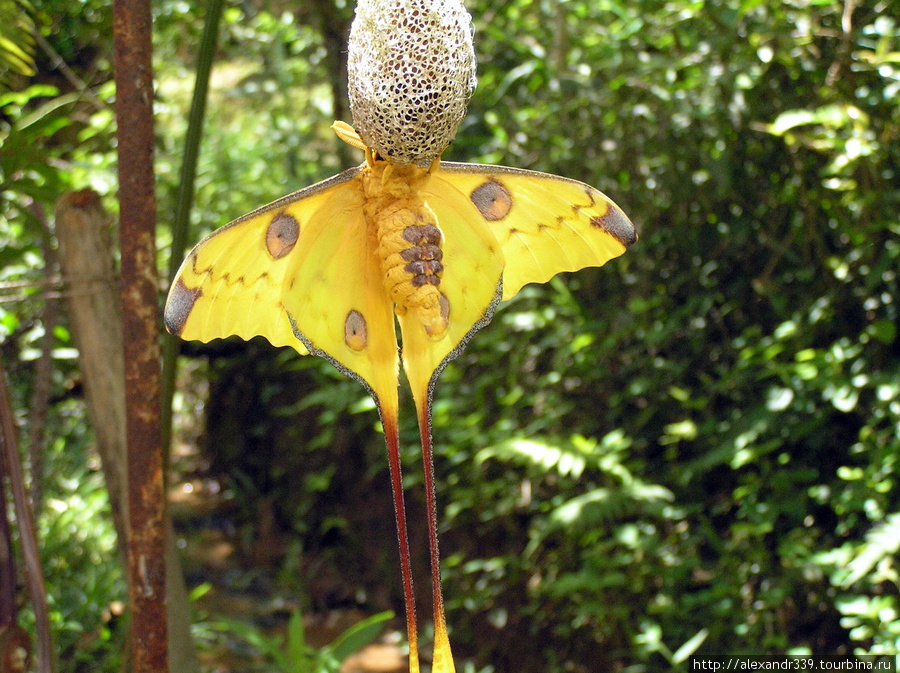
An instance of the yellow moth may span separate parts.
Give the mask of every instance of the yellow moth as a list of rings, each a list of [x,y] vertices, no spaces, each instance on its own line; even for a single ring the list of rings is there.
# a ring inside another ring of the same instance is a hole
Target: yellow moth
[[[351,33],[349,59],[351,103],[356,129],[338,121],[333,128],[344,141],[365,150],[365,163],[242,216],[203,239],[185,259],[170,289],[165,309],[166,329],[184,339],[206,341],[235,334],[246,339],[262,334],[273,344],[320,356],[365,386],[376,401],[384,429],[389,455],[406,603],[411,673],[419,673],[414,601],[400,470],[398,423],[399,368],[403,366],[418,412],[424,466],[435,611],[434,673],[454,672],[441,597],[431,447],[431,401],[436,380],[446,364],[458,355],[475,332],[487,324],[499,302],[514,296],[526,283],[547,281],[557,273],[602,265],[621,254],[637,239],[631,221],[608,197],[586,184],[557,176],[512,168],[440,161],[440,155],[454,136],[475,83],[470,18],[459,0],[360,0]],[[396,338],[395,320],[399,323],[403,355]]]

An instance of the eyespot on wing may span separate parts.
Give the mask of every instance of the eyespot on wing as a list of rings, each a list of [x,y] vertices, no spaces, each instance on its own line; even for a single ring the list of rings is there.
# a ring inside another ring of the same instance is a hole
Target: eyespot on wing
[[[276,260],[285,256],[292,251],[299,237],[300,226],[296,218],[286,212],[282,212],[273,218],[266,230],[266,247],[270,255]]]
[[[509,190],[497,180],[492,178],[475,188],[470,195],[470,199],[485,219],[490,222],[501,220],[507,216],[513,205],[512,196]]]
[[[355,351],[362,351],[368,346],[368,339],[367,324],[365,318],[359,311],[351,310],[348,314],[345,320],[344,331],[345,342],[348,347]]]

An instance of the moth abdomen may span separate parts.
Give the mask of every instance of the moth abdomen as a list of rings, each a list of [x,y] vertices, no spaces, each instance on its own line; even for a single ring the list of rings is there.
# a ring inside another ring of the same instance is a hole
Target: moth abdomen
[[[439,337],[447,330],[449,312],[446,299],[440,291],[441,279],[444,271],[443,254],[443,235],[435,213],[422,198],[417,188],[428,176],[428,170],[413,166],[387,166],[376,164],[364,178],[366,201],[366,218],[376,238],[385,289],[394,303],[397,315],[414,314],[430,336]]]

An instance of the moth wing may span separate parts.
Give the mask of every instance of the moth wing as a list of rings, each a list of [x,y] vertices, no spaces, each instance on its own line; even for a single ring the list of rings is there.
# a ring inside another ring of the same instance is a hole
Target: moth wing
[[[166,329],[182,338],[205,341],[233,335],[248,339],[261,334],[276,346],[291,346],[302,354],[313,353],[327,359],[344,373],[362,382],[382,405],[397,397],[398,352],[392,306],[382,286],[378,259],[366,230],[357,167],[267,205],[215,231],[199,243],[185,259],[170,290],[165,309]]]
[[[634,227],[630,220],[614,202],[598,190],[582,182],[545,173],[505,167],[443,162],[436,175],[464,194],[499,242],[506,260],[503,276],[503,300],[511,298],[526,284],[533,282],[544,283],[558,273],[593,266],[600,266],[623,253],[637,238]]]
[[[436,339],[428,335],[416,317],[410,313],[399,318],[401,328],[403,364],[414,395],[420,404],[424,402],[429,387],[446,364],[459,355],[473,334],[489,322],[500,299],[500,285],[504,264],[504,254],[496,238],[466,195],[444,179],[439,171],[429,179],[424,191],[425,200],[435,213],[443,235],[443,271],[439,288],[442,295],[442,307],[447,314],[448,328],[442,336]]]
[[[353,181],[348,188],[326,201],[318,211],[287,271],[282,301],[291,329],[310,352],[329,361],[345,374],[359,381],[373,394],[382,412],[391,411],[396,415],[399,360],[393,304],[384,288],[376,241],[369,234],[363,212],[363,198],[359,181]]]
[[[357,171],[353,169],[262,207],[214,231],[198,243],[184,260],[169,290],[164,313],[165,325],[169,332],[186,340],[209,341],[234,335],[247,339],[261,335],[277,346],[292,346],[304,355],[308,352],[294,334],[282,304],[282,292],[295,250],[324,203],[344,190]]]

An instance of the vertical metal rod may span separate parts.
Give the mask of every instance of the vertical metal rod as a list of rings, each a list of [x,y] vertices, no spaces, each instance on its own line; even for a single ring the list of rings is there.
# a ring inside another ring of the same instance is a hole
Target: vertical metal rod
[[[164,673],[168,670],[164,548],[165,544],[162,436],[160,420],[161,396],[158,289],[155,236],[155,203],[152,49],[152,23],[149,0],[113,0],[113,17],[120,217],[121,283],[123,322],[128,470],[128,494],[130,533],[128,543],[129,584],[132,612],[131,637],[132,669],[133,673]]]

